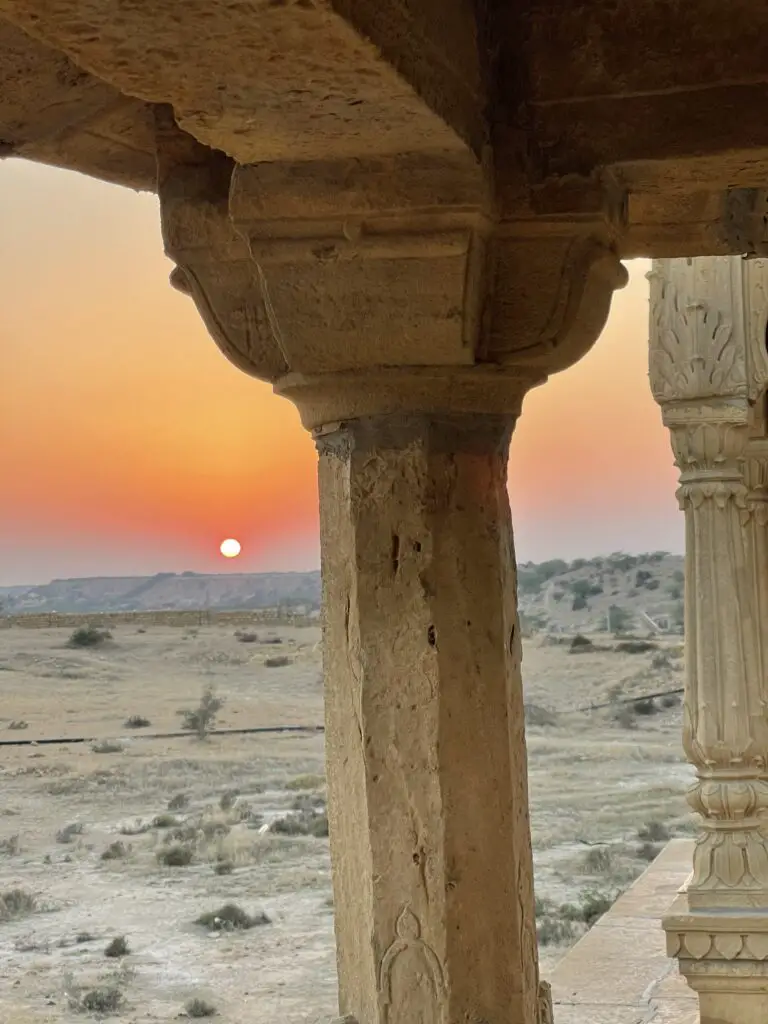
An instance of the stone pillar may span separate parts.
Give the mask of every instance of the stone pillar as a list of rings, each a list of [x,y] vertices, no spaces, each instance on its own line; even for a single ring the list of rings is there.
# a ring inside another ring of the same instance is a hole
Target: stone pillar
[[[604,225],[584,216],[573,232],[560,211],[541,237],[532,237],[530,227],[499,226],[486,173],[468,154],[452,151],[340,162],[241,167],[192,143],[161,115],[158,124],[159,190],[166,250],[176,263],[173,282],[194,299],[214,338],[232,361],[294,402],[318,445],[323,579],[327,765],[341,1015],[363,1024],[548,1024],[552,1017],[548,988],[538,977],[513,543],[506,487],[507,446],[526,391],[588,350],[603,325],[613,289],[627,280]]]
[[[669,951],[699,998],[702,1024],[755,1024],[768,1020],[768,689],[765,638],[768,623],[766,542],[764,389],[768,374],[765,343],[767,263],[726,257],[656,261],[651,275],[651,386],[669,430],[680,477],[679,499],[686,518],[686,683],[683,746],[698,775],[688,801],[702,816],[702,830],[696,842],[691,879],[664,920]]]
[[[513,417],[477,414],[433,415],[394,414],[351,420],[318,437],[325,620],[326,725],[330,824],[334,841],[334,881],[341,1010],[364,1022],[535,1021],[537,996],[536,945],[513,543],[506,487],[506,466]]]

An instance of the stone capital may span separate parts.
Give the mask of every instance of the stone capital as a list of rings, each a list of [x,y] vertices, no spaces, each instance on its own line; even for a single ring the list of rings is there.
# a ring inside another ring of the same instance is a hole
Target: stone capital
[[[614,289],[626,283],[626,272],[614,252],[612,232],[601,217],[564,225],[555,219],[528,229],[524,223],[505,223],[498,213],[490,175],[469,152],[452,150],[363,159],[240,165],[193,142],[161,110],[157,126],[159,194],[166,251],[176,264],[172,283],[193,298],[209,330],[225,355],[245,372],[269,382],[298,405],[308,428],[340,419],[401,410],[518,412],[526,390],[579,359],[594,343],[606,319]]]
[[[768,384],[768,349],[766,345],[766,319],[768,315],[768,260],[749,260],[729,256],[691,259],[656,260],[648,276],[650,283],[650,382],[654,397],[661,406],[666,423],[673,428],[690,419],[702,418],[701,408],[711,408],[713,417],[751,424],[761,411],[754,407]]]

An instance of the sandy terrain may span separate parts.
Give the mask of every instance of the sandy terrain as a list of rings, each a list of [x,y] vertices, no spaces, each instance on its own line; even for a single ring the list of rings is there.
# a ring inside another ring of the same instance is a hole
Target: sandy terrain
[[[179,729],[179,709],[195,707],[207,685],[226,700],[217,722],[219,729],[285,724],[315,725],[322,722],[319,630],[278,628],[282,645],[239,642],[230,629],[215,626],[189,631],[170,628],[116,629],[113,641],[92,649],[70,649],[67,630],[0,630],[0,740],[64,737],[120,738],[120,744],[63,743],[0,747],[3,795],[0,817],[0,1002],[14,1024],[87,1020],[92,990],[121,997],[115,1018],[130,1023],[177,1020],[192,998],[208,1001],[222,1024],[322,1021],[335,1013],[335,978],[328,845],[323,835],[287,835],[264,828],[322,796],[323,735],[257,735],[151,740],[141,733]],[[668,833],[691,828],[683,793],[691,775],[679,749],[679,705],[644,714],[579,710],[589,704],[681,686],[678,652],[568,654],[568,648],[531,640],[525,651],[531,793],[543,961],[546,968],[583,931],[598,900],[608,901],[642,869]],[[217,931],[194,923],[199,915],[233,902],[252,916],[264,911],[270,922],[244,931]],[[104,949],[115,936],[125,936],[130,952],[122,958],[105,958]],[[184,847],[192,859],[185,867],[161,863],[171,847]],[[133,714],[152,720],[146,730],[126,729],[123,722]],[[36,906],[19,913],[17,888],[35,896]],[[271,669],[263,663],[275,655],[288,655],[291,664]],[[101,858],[115,842],[117,857]]]

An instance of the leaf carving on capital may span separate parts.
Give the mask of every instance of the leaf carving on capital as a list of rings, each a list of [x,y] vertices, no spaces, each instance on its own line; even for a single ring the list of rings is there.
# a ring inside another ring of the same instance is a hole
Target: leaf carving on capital
[[[764,828],[768,807],[768,782],[758,778],[730,779],[700,779],[688,793],[688,803],[705,818],[704,829],[697,839],[693,859],[693,875],[688,891],[695,895],[710,892],[718,892],[721,900],[724,893],[733,892],[760,894],[761,904],[768,905],[768,845]],[[765,765],[759,756],[753,759],[755,770]]]
[[[659,403],[699,399],[747,395],[746,363],[744,348],[735,340],[732,321],[703,297],[681,295],[673,283],[657,272],[651,278],[652,285],[651,298],[652,306],[650,360],[650,378],[653,395]]]

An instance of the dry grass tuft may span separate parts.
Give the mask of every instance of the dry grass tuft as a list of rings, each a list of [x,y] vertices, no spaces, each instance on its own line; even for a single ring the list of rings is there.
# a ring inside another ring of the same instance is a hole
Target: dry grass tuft
[[[246,930],[271,923],[270,919],[264,912],[260,911],[255,915],[250,915],[237,905],[229,903],[224,905],[217,910],[206,912],[196,919],[195,923],[214,931],[239,931]]]

